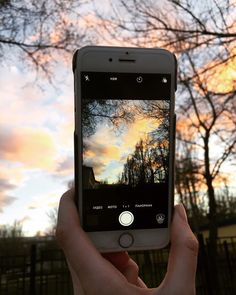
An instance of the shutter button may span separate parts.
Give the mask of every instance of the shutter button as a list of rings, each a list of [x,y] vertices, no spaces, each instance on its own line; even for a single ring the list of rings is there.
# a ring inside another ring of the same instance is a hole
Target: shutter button
[[[120,224],[124,226],[128,226],[132,224],[134,220],[134,216],[133,213],[132,213],[129,211],[123,211],[119,216],[119,220]]]

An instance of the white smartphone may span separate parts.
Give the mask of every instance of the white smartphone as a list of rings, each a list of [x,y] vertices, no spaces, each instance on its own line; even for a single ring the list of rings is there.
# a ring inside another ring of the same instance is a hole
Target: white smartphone
[[[73,58],[73,63],[75,94],[75,182],[76,200],[82,226],[100,252],[113,252],[125,250],[138,250],[162,248],[168,244],[174,192],[174,166],[175,122],[174,107],[176,84],[176,57],[167,50],[160,49],[88,46],[76,51]]]

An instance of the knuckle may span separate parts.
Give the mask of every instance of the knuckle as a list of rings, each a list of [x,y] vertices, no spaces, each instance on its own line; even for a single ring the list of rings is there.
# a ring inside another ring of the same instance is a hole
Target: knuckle
[[[186,246],[194,255],[195,256],[197,256],[198,255],[199,245],[197,238],[196,239],[195,235],[191,235],[193,236],[187,238],[185,242]]]
[[[63,194],[61,197],[60,202],[61,203],[62,203],[66,200],[68,199],[70,192],[70,190],[69,190],[64,193]]]
[[[136,274],[139,274],[139,267],[136,262],[135,264],[134,262],[133,268],[134,266],[134,270]]]
[[[138,264],[134,261],[132,260],[130,264],[132,268],[133,274],[134,272],[137,276],[139,273],[139,268]]]

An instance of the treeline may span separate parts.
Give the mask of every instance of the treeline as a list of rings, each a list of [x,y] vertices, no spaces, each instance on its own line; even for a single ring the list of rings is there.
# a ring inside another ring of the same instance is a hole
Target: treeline
[[[135,150],[127,159],[122,173],[119,182],[123,184],[134,186],[141,184],[148,183],[156,183],[165,182],[167,178],[168,172],[168,151],[169,143],[167,139],[163,139],[162,141],[158,141],[154,142],[152,138],[146,136],[146,139],[142,139],[135,145]]]

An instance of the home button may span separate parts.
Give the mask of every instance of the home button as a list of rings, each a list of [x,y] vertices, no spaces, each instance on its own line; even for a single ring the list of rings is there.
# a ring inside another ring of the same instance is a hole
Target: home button
[[[131,245],[132,247],[132,245],[134,241],[134,239],[132,235],[128,233],[123,233],[119,238],[119,243],[122,248],[129,248]]]

